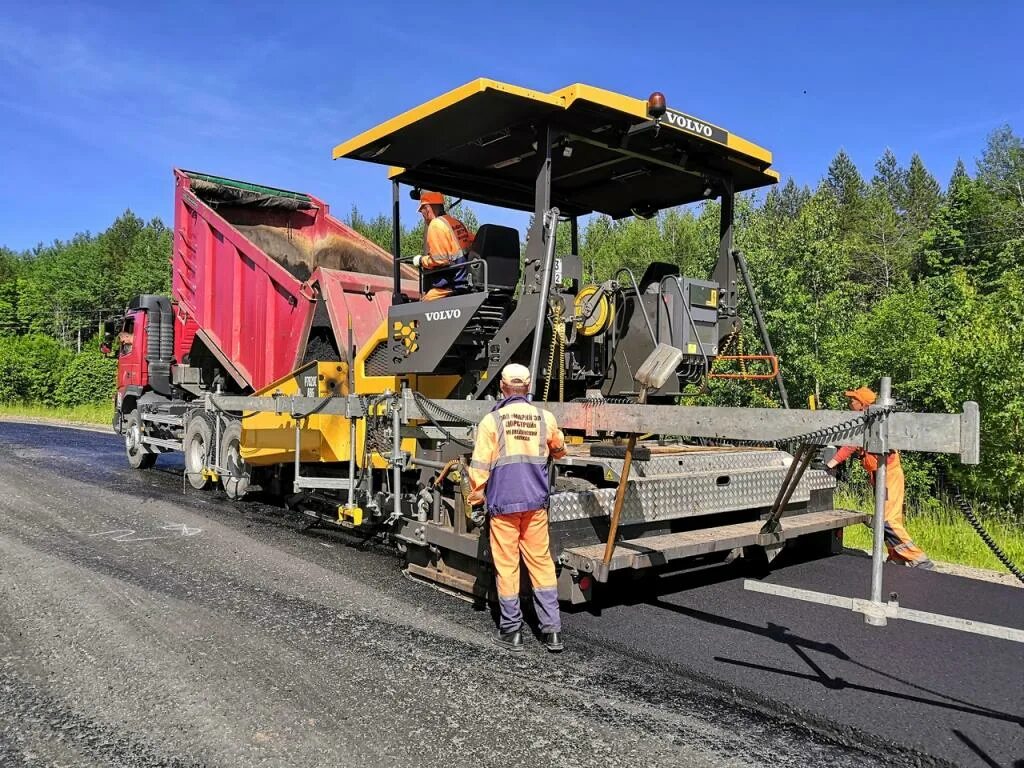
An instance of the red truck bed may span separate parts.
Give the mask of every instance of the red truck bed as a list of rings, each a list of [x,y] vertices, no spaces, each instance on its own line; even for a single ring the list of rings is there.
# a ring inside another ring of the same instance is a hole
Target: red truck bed
[[[357,347],[386,319],[390,298],[393,256],[330,215],[327,203],[309,195],[176,169],[175,230],[172,264],[172,292],[180,327],[198,327],[194,333],[242,387],[257,390],[294,370],[305,358],[318,301],[323,298],[340,358],[345,360],[350,316]],[[416,295],[415,271],[404,271],[403,292]]]

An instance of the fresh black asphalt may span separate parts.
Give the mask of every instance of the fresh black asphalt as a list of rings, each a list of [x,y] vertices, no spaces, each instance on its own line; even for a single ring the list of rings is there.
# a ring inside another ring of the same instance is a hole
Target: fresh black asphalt
[[[566,615],[567,653],[550,657],[532,642],[523,658],[512,658],[490,645],[491,618],[470,605],[404,578],[395,554],[379,547],[351,546],[338,536],[310,530],[286,511],[260,503],[232,504],[216,493],[182,491],[179,463],[166,459],[144,474],[127,468],[115,435],[6,422],[0,425],[0,765],[446,765],[917,765],[1024,766],[1024,646],[897,620],[882,628],[867,627],[859,614],[744,591],[735,572],[710,572],[623,587],[599,607]],[[1024,590],[890,566],[885,585],[908,607],[1024,628]],[[767,578],[776,583],[853,596],[868,593],[869,561],[842,556],[788,566]]]

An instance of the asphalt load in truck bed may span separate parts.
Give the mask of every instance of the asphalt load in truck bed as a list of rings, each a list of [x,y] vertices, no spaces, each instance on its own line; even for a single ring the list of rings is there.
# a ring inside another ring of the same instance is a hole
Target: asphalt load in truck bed
[[[178,460],[166,456],[148,473],[130,471],[115,435],[0,422],[0,766],[145,766],[330,765],[505,766],[726,765],[920,765],[1024,766],[1024,646],[899,621],[879,630],[840,610],[744,592],[739,579],[707,574],[620,590],[607,606],[566,615],[566,653],[549,656],[533,637],[520,657],[493,647],[489,613],[402,576],[398,557],[381,547],[358,546],[333,533],[304,530],[304,522],[283,510],[258,502],[230,503],[217,493],[183,492]],[[1024,590],[889,566],[886,585],[910,606],[1024,628]],[[782,569],[770,581],[857,596],[867,590],[868,560],[844,555]]]

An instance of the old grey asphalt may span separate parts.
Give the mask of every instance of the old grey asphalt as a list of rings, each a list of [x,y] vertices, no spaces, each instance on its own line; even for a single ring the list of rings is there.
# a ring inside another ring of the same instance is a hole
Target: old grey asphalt
[[[351,546],[335,535],[308,531],[288,513],[259,503],[232,504],[213,493],[182,492],[178,465],[136,474],[126,467],[116,437],[88,432],[0,423],[0,766],[468,765],[864,765],[928,763],[1021,766],[1021,650],[1004,643],[897,625],[873,633],[839,611],[742,593],[736,580],[667,582],[657,592],[566,617],[569,652],[553,658],[533,643],[520,659],[491,646],[492,619],[460,601],[403,578],[396,558],[385,550]],[[992,600],[1005,602],[998,618],[1024,626],[1018,591],[930,574],[893,573],[905,603],[996,621]],[[800,586],[850,591],[867,570],[856,558],[836,558],[787,568],[771,578]]]

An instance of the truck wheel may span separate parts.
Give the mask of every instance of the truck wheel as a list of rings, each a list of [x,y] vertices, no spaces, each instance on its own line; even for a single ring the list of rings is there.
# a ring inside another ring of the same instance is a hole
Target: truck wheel
[[[197,490],[205,489],[210,483],[210,479],[204,472],[209,466],[209,461],[212,457],[214,439],[212,426],[206,416],[199,413],[190,420],[184,434],[183,445],[185,468],[185,475],[190,485]]]
[[[221,436],[221,454],[219,465],[223,473],[221,477],[222,486],[227,496],[231,499],[241,499],[247,494],[251,479],[251,468],[242,458],[240,452],[241,424],[237,421],[232,421],[227,426]]]
[[[149,450],[142,441],[143,432],[141,419],[137,409],[131,411],[124,420],[124,435],[127,458],[130,466],[136,469],[148,469],[154,465],[157,455]]]

